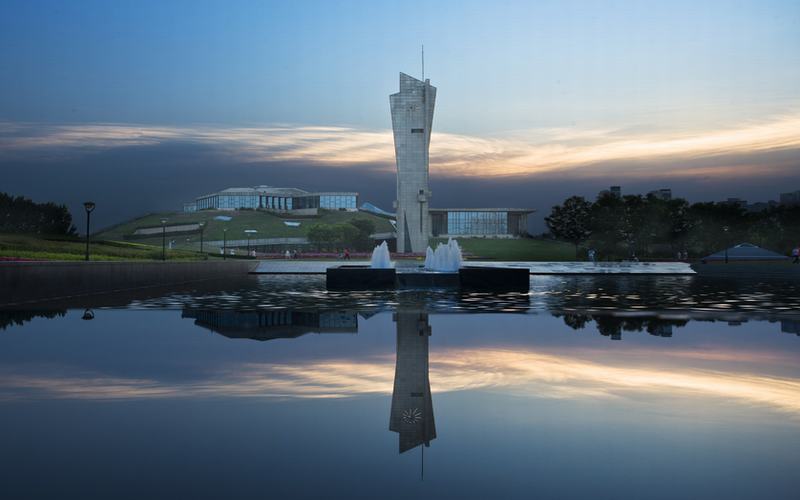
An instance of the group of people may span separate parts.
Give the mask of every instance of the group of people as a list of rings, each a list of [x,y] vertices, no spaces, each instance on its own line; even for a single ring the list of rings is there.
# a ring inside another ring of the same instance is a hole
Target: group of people
[[[800,244],[791,250],[792,263],[796,264],[800,264]],[[688,261],[689,257],[688,251],[685,250],[676,252],[676,259],[680,261]],[[588,259],[590,262],[597,263],[597,251],[591,247],[587,252]],[[638,261],[638,259],[633,255],[632,260]]]
[[[287,250],[286,250],[284,255],[285,259],[298,259],[299,257],[299,253],[296,249],[291,251]]]
[[[588,248],[587,255],[589,262],[596,263],[598,259],[598,252],[593,248]],[[688,251],[678,251],[676,254],[676,260],[688,261],[689,257]],[[798,260],[798,256],[800,253],[800,249],[796,249],[792,252],[795,257],[795,262],[799,261]],[[635,254],[631,254],[630,260],[634,262],[638,262],[639,260]]]

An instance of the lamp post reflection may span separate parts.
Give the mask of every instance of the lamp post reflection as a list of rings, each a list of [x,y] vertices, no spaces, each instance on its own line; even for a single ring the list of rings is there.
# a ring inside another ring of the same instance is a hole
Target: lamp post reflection
[[[726,264],[729,262],[728,253],[728,248],[729,242],[728,233],[730,229],[730,227],[726,225],[727,226],[723,226],[723,230],[725,234],[725,243],[724,241],[725,248],[725,252],[724,261]]]
[[[166,227],[167,219],[162,219],[160,220],[162,227],[162,261],[166,261]]]
[[[84,202],[84,206],[86,213],[86,239],[85,260],[88,261],[90,260],[90,216],[91,212],[95,209],[95,202],[88,201]]]
[[[200,222],[199,224],[200,238],[200,253],[203,254],[204,248],[203,249],[204,243],[204,232],[205,222]]]

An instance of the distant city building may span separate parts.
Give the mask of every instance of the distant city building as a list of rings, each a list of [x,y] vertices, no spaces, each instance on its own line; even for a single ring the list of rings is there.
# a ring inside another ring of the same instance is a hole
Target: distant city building
[[[729,197],[731,198],[727,198],[727,200],[723,202],[725,204],[738,206],[742,208],[746,208],[747,206],[747,201],[743,199],[734,197]]]
[[[746,209],[751,212],[760,212],[762,211],[779,206],[777,202],[772,200],[765,202],[757,202],[746,205]]]
[[[782,205],[796,205],[800,204],[800,190],[786,193],[781,193],[779,197],[779,203]]]
[[[800,321],[794,320],[781,320],[781,332],[793,334],[800,336]]]
[[[606,196],[612,196],[618,199],[622,197],[621,188],[620,186],[610,186],[609,189],[605,189],[600,191],[597,196],[599,198]]]
[[[658,199],[667,201],[672,199],[672,193],[670,188],[661,188],[663,189],[654,190],[649,192],[647,196],[652,196]]]
[[[358,202],[358,192],[309,192],[296,188],[283,188],[261,185],[255,187],[231,188],[198,197],[194,202],[184,203],[184,212],[190,212],[209,209],[222,210],[259,209],[289,213],[314,215],[318,209],[357,211]]]
[[[667,323],[663,322],[652,321],[649,329],[648,330],[651,335],[663,337],[672,337],[673,333],[673,328],[672,324]]]

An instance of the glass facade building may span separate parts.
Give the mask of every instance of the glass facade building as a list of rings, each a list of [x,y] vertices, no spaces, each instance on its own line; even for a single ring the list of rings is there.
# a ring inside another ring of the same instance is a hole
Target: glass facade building
[[[461,236],[490,237],[513,237],[527,234],[527,216],[534,211],[530,209],[430,209],[433,236]]]
[[[321,208],[334,210],[343,209],[357,209],[357,196],[350,194],[326,194],[319,196],[319,203]]]
[[[504,234],[508,233],[508,226],[507,213],[503,212],[463,211],[452,211],[447,213],[447,234],[454,235],[481,235]]]
[[[269,186],[257,186],[253,188],[231,188],[215,193],[199,197],[192,203],[184,203],[184,211],[205,210],[211,209],[220,210],[258,209],[287,212],[310,209],[349,210],[353,211],[357,210],[358,202],[358,193],[352,192],[334,192],[312,193],[296,188],[277,188]]]

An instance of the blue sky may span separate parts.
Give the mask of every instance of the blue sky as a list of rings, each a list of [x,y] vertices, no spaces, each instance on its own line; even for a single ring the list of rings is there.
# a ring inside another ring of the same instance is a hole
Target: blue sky
[[[800,133],[791,132],[800,116],[800,3],[789,1],[579,1],[436,2],[100,1],[61,2],[5,0],[0,13],[0,169],[18,170],[23,160],[27,168],[57,169],[56,160],[78,155],[88,163],[95,161],[103,126],[128,127],[127,137],[144,134],[157,139],[145,147],[175,147],[174,141],[216,148],[195,132],[200,126],[220,137],[233,128],[259,131],[278,125],[303,131],[308,127],[341,127],[334,139],[345,146],[325,149],[325,159],[301,153],[274,158],[274,148],[246,161],[248,165],[290,160],[324,169],[335,165],[343,176],[360,176],[367,167],[386,172],[393,162],[392,149],[369,134],[389,135],[388,95],[396,91],[398,71],[420,75],[420,44],[425,43],[426,75],[439,90],[432,143],[432,177],[523,177],[529,182],[563,179],[569,184],[559,196],[579,191],[569,179],[586,179],[592,190],[603,184],[631,184],[652,175],[660,179],[650,190],[668,184],[711,196],[774,197],[799,168]],[[72,133],[69,145],[51,127],[92,125],[91,132]],[[758,172],[773,180],[759,192],[749,192],[747,178]],[[10,180],[15,194],[42,195],[22,177]],[[241,151],[253,151],[252,141],[237,142],[227,163],[241,164]],[[717,178],[718,194],[696,183],[710,172]],[[675,157],[676,174],[666,177],[667,157]],[[352,152],[367,141],[371,154],[359,157]],[[285,148],[291,150],[308,139],[295,137]],[[283,184],[264,168],[267,184]],[[121,154],[118,142],[101,148]],[[515,205],[533,206],[538,202],[519,199]],[[66,167],[79,176],[75,162]],[[455,162],[454,151],[467,151]],[[391,204],[376,194],[374,201]]]
[[[515,129],[583,124],[598,126],[648,122],[651,115],[661,115],[662,121],[752,118],[753,113],[775,113],[800,99],[800,3],[752,1],[566,2],[301,2],[117,1],[47,2],[6,0],[0,34],[3,74],[0,85],[2,117],[7,120],[71,122],[200,123],[248,124],[283,123],[388,127],[387,94],[395,90],[398,70],[420,75],[420,44],[426,43],[427,74],[441,90],[436,123],[441,131],[489,134]]]

